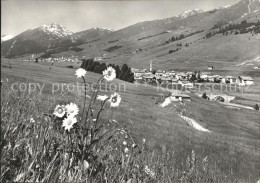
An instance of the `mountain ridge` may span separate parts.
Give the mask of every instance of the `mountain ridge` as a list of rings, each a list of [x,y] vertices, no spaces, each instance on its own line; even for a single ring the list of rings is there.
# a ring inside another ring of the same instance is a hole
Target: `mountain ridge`
[[[103,59],[110,62],[123,64],[123,62],[129,62],[130,65],[136,65],[137,61],[141,65],[147,65],[148,60],[158,58],[169,60],[173,56],[181,54],[183,59],[186,59],[185,55],[189,55],[186,51],[191,50],[195,53],[199,49],[206,50],[210,47],[201,48],[204,43],[215,39],[207,37],[208,33],[212,33],[212,37],[216,37],[215,32],[222,28],[235,24],[239,24],[245,20],[252,22],[257,22],[260,16],[259,13],[260,5],[259,0],[243,0],[229,6],[222,7],[207,11],[198,10],[188,10],[182,13],[178,16],[174,16],[169,18],[140,22],[115,31],[101,28],[94,28],[78,32],[56,39],[54,38],[45,45],[43,49],[38,53],[47,51],[55,56],[72,55],[80,57],[102,57],[105,55]],[[231,34],[237,33],[236,29],[234,33],[229,33],[226,37],[218,34],[219,39],[224,40],[217,42],[216,46],[221,47],[227,45]],[[249,37],[250,41],[246,41],[246,44],[254,44],[251,46],[257,46],[255,41]],[[237,35],[231,38],[232,43],[240,39],[241,35]],[[77,46],[76,51],[70,49]],[[216,54],[212,59],[219,58]],[[226,50],[222,50],[224,55],[226,55]],[[245,54],[253,57],[256,55]],[[229,57],[234,59],[236,55]],[[231,54],[237,54],[235,51]],[[31,39],[29,42],[35,41]],[[211,44],[216,44],[212,42]]]

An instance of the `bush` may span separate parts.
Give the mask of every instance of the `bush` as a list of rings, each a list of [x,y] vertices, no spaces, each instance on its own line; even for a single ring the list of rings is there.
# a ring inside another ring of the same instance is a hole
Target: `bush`
[[[69,65],[65,67],[73,69],[74,68],[73,65]]]
[[[208,97],[205,92],[204,94],[203,92],[202,97],[204,99],[208,99]]]
[[[78,47],[73,47],[69,49],[76,52],[79,52],[85,49]]]
[[[118,39],[116,40],[114,40],[108,41],[109,44],[112,43],[119,41]]]
[[[119,46],[115,45],[115,46],[110,47],[104,50],[104,51],[109,52],[113,52],[113,51],[122,47],[124,46]]]

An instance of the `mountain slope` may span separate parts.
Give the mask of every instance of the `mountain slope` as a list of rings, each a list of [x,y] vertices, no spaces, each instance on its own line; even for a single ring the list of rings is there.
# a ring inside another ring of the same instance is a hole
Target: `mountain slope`
[[[78,32],[77,32],[73,34],[54,41],[50,44],[49,49],[60,50],[66,50],[73,46],[81,45],[82,44],[100,39],[103,36],[108,35],[114,31],[112,30],[100,28],[92,28],[84,31]]]
[[[180,67],[188,66],[194,68],[198,62],[198,66],[204,66],[213,62],[220,61],[222,67],[230,66],[230,62],[240,62],[245,59],[254,58],[259,55],[259,32],[246,31],[244,30],[251,29],[250,22],[259,30],[258,22],[260,18],[259,12],[260,4],[260,0],[242,0],[233,5],[212,10],[205,12],[197,12],[189,14],[190,10],[186,12],[187,18],[181,18],[182,13],[180,16],[159,20],[141,22],[114,32],[106,36],[102,37],[102,39],[81,45],[83,51],[75,53],[70,51],[57,54],[57,56],[63,55],[67,56],[71,55],[93,57],[102,57],[104,62],[108,62],[120,64],[126,63],[132,67],[145,68],[149,67],[149,61],[157,59],[155,66],[165,69],[170,65],[173,69],[177,65]],[[225,32],[225,36],[223,33],[214,34],[226,27],[239,24],[245,20],[250,24],[245,24],[246,28],[233,29]],[[184,38],[179,39],[182,34]],[[179,40],[174,40],[177,36]],[[208,37],[209,32],[212,36]]]
[[[2,35],[1,38],[1,42],[6,41],[13,38],[15,36],[9,35]]]
[[[13,56],[22,55],[30,53],[39,53],[45,50],[52,41],[56,40],[61,38],[72,34],[72,32],[71,32],[64,27],[60,25],[56,24],[51,24],[49,25],[44,25],[36,28],[30,29],[16,36],[9,40],[2,43],[1,46],[2,47],[1,51],[3,56]]]
[[[88,30],[75,33],[71,32],[61,25],[57,24],[51,24],[49,25],[44,25],[36,28],[30,29],[16,36],[9,40],[2,43],[1,46],[2,47],[1,51],[3,56],[18,56],[27,54],[32,53],[39,53],[44,52],[47,50],[51,50],[53,51],[58,50],[62,51],[67,50],[72,46],[79,45],[92,40],[96,40],[105,35],[107,35],[113,32],[113,30],[98,28],[93,28]]]

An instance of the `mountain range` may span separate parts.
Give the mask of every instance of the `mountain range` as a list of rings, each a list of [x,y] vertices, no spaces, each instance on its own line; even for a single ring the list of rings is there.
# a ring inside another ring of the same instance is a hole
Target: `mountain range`
[[[132,66],[148,67],[150,60],[157,60],[157,67],[173,66],[175,63],[186,60],[188,65],[194,61],[200,65],[207,61],[208,63],[220,60],[227,62],[239,62],[248,59],[252,59],[260,55],[259,42],[260,37],[258,33],[260,16],[260,0],[243,0],[232,5],[215,9],[209,11],[205,11],[198,9],[186,11],[177,16],[168,18],[142,22],[132,25],[116,31],[107,29],[96,28],[74,33],[59,24],[46,25],[28,30],[8,40],[1,42],[1,48],[2,56],[7,57],[15,57],[35,53],[50,53],[54,56],[100,57],[105,61],[121,64],[126,62]],[[181,62],[185,67],[185,62]],[[241,22],[245,22],[242,26]],[[76,47],[78,49],[71,49]]]

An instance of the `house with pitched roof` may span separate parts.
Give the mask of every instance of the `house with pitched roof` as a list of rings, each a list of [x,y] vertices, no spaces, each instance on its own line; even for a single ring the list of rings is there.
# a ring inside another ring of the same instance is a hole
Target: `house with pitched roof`
[[[189,95],[181,93],[175,93],[171,94],[171,100],[174,101],[178,100],[181,101],[184,99],[185,100],[190,100],[191,97]]]
[[[152,74],[148,75],[144,75],[143,77],[143,80],[147,83],[152,83],[150,82],[156,81],[156,76]]]
[[[253,79],[251,77],[247,76],[240,76],[237,78],[237,82],[238,84],[243,86],[244,85],[253,85],[254,83]]]
[[[164,83],[171,83],[172,81],[172,77],[160,77],[161,82]]]

